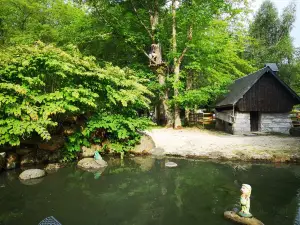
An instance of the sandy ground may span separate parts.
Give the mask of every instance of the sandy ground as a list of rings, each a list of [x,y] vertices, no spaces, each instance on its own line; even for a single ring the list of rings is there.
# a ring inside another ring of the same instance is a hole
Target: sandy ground
[[[239,136],[204,130],[194,129],[184,129],[180,130],[168,129],[162,128],[164,129],[154,129],[147,132],[155,142],[156,148],[151,151],[152,154],[157,155],[175,155],[188,157],[221,159],[242,160],[259,160],[285,162],[286,161],[300,161],[300,138],[285,136],[272,136],[268,135],[262,136]]]

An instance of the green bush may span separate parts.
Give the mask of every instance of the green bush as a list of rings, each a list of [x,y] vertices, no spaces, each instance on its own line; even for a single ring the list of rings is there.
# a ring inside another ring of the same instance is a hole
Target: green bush
[[[137,116],[137,111],[147,108],[150,102],[148,98],[152,93],[141,83],[146,81],[137,78],[132,70],[115,67],[109,64],[104,68],[100,68],[93,57],[85,57],[73,46],[68,46],[64,51],[52,45],[46,45],[37,41],[34,46],[19,46],[6,48],[0,51],[0,145],[9,144],[13,146],[19,145],[21,138],[25,139],[37,135],[46,140],[51,139],[51,128],[63,123],[66,116],[82,116],[86,117],[85,124],[76,135],[68,138],[67,151],[71,156],[81,148],[75,145],[76,141],[81,145],[87,145],[91,141],[96,143],[97,139],[91,140],[97,129],[105,130],[106,138],[111,139],[113,143],[122,144],[122,148],[115,149],[119,151],[123,150],[137,142],[138,136],[137,129],[143,129],[150,122]]]

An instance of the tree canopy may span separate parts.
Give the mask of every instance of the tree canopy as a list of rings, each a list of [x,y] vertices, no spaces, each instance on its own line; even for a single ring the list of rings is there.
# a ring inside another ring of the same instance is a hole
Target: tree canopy
[[[84,117],[84,126],[74,134],[77,138],[68,137],[68,148],[77,151],[83,145],[97,141],[103,143],[108,139],[115,144],[115,149],[122,151],[137,143],[140,136],[137,131],[150,123],[143,117],[154,113],[155,120],[158,124],[177,127],[187,125],[190,111],[199,108],[213,108],[218,98],[227,91],[227,86],[235,80],[252,72],[270,62],[278,64],[281,78],[294,89],[300,92],[300,62],[299,51],[295,47],[290,33],[295,21],[296,9],[294,3],[290,3],[280,15],[274,4],[270,0],[265,0],[248,25],[245,21],[248,16],[251,8],[248,0],[108,0],[0,0],[0,90],[0,144],[20,145],[20,140],[37,135],[48,140],[70,116]]]

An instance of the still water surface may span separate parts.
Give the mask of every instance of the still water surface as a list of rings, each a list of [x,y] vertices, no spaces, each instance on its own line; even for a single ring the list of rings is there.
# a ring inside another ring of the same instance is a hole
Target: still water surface
[[[172,159],[180,167],[167,169],[163,166],[168,159],[156,159],[150,157],[126,159],[122,164],[119,159],[108,159],[109,165],[101,175],[82,171],[71,165],[53,174],[48,174],[40,183],[33,185],[24,185],[17,178],[19,171],[4,172],[0,174],[0,225],[35,225],[48,216],[53,216],[64,225],[189,225],[201,224],[210,225],[228,225],[233,224],[222,217],[223,212],[238,206],[239,198],[239,190],[242,183],[249,183],[253,189],[251,201],[251,212],[267,225],[285,225],[300,224],[300,166],[292,165],[262,165],[227,163],[218,163],[178,159]]]

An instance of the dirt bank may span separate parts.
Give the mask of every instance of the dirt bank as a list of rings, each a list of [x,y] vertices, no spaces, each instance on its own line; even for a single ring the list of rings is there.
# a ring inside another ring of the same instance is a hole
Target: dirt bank
[[[185,129],[179,130],[167,129],[154,129],[147,132],[154,140],[156,148],[149,152],[155,155],[173,155],[198,158],[223,159],[229,160],[260,161],[285,162],[300,162],[300,138],[285,136],[268,135],[258,136],[239,136],[196,129]]]

